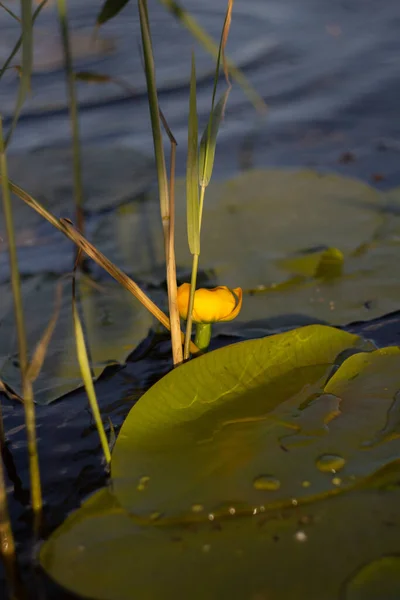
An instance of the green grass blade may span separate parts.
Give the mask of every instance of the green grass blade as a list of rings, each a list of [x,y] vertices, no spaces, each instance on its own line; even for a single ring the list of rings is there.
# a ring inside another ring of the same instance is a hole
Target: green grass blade
[[[66,0],[57,0],[57,2],[63,49],[69,101],[69,111],[70,115],[72,139],[73,161],[74,193],[76,212],[76,222],[79,230],[84,232],[83,195],[82,172],[78,109],[75,85],[75,77],[73,71],[73,67],[69,36],[69,32]]]
[[[82,377],[89,402],[98,432],[101,444],[107,465],[111,463],[111,455],[99,408],[94,386],[88,355],[81,322],[76,302],[75,285],[75,272],[74,274],[73,283],[72,302],[73,320],[75,335],[77,355],[78,360]]]
[[[200,248],[199,204],[199,188],[198,165],[198,122],[197,111],[196,88],[196,81],[195,58],[192,53],[192,66],[191,71],[190,94],[189,121],[188,128],[188,148],[186,178],[187,214],[187,223],[188,241],[191,254],[200,254]]]
[[[27,378],[33,383],[39,375],[42,368],[50,341],[57,323],[61,307],[62,293],[62,282],[60,281],[57,286],[55,306],[53,314],[46,328],[33,353],[33,355],[27,370]]]
[[[207,187],[211,178],[214,164],[217,139],[219,128],[224,116],[225,109],[230,91],[231,88],[228,88],[214,108],[210,116],[209,121],[203,133],[200,145],[199,158],[199,170],[200,176],[199,180],[201,187]]]
[[[4,213],[8,242],[8,248],[10,264],[11,280],[13,294],[19,353],[19,359],[22,383],[28,448],[31,500],[33,510],[36,515],[40,514],[42,507],[42,499],[39,464],[37,447],[35,412],[32,385],[27,376],[28,359],[24,315],[23,308],[14,229],[10,191],[10,183],[8,177],[7,159],[3,135],[2,120],[0,116],[0,167]]]
[[[210,180],[212,172],[215,154],[216,140],[220,123],[223,117],[226,103],[231,86],[228,77],[227,66],[225,56],[225,48],[229,32],[231,21],[231,15],[234,0],[228,0],[227,8],[224,23],[221,34],[216,64],[212,96],[211,109],[208,124],[202,138],[200,152],[200,184],[202,188],[206,187]],[[229,87],[227,91],[215,108],[215,100],[220,72],[221,57],[224,61],[225,76]]]
[[[101,25],[103,24],[115,16],[122,10],[129,0],[106,0],[104,3],[96,20],[96,25]]]
[[[194,38],[198,40],[205,50],[215,58],[218,58],[218,44],[214,41],[188,12],[178,3],[172,0],[158,0],[179,22],[187,28]],[[267,105],[263,99],[253,87],[239,68],[235,64],[235,63],[227,58],[227,65],[231,76],[241,87],[243,91],[258,112],[265,114],[267,110]]]
[[[103,254],[78,231],[68,219],[58,219],[39,202],[19,186],[8,180],[10,190],[18,197],[45,219],[55,228],[60,231],[89,257],[127,290],[148,309],[158,321],[169,331],[171,326],[167,316],[143,291],[137,284]],[[193,344],[191,344],[191,350],[194,354],[199,349]],[[0,172],[0,183],[3,184],[4,178]]]
[[[11,61],[17,53],[21,47],[22,43],[23,36],[21,35],[15,45],[11,53],[7,59],[3,66],[0,70],[0,79],[9,66]],[[34,23],[40,12],[47,2],[47,0],[43,0],[36,9],[33,14],[32,21]]]
[[[15,110],[13,120],[5,142],[5,147],[7,147],[17,124],[22,107],[30,90],[30,86],[33,60],[33,27],[32,4],[32,0],[21,0],[21,15],[22,37],[22,74],[20,81]]]
[[[4,9],[9,15],[20,23],[21,21],[21,20],[14,12],[1,2],[0,3],[0,7]]]

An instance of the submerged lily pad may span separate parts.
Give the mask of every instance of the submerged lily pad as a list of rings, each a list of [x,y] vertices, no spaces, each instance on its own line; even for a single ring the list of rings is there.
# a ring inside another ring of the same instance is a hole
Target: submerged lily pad
[[[389,556],[382,564],[379,560],[384,553],[397,555],[399,547],[398,536],[400,491],[383,492],[371,481],[368,493],[357,491],[303,508],[294,507],[286,512],[255,511],[253,517],[209,521],[190,527],[180,524],[166,527],[142,526],[119,506],[109,491],[103,490],[97,493],[63,524],[43,546],[41,552],[41,563],[52,578],[77,594],[99,600],[130,600],[134,597],[155,600],[166,600],[182,598],[219,600],[223,598],[260,598],[314,600],[384,600],[397,598],[400,588],[400,576],[398,570],[387,564]],[[366,587],[365,579],[371,581],[371,570],[374,580],[381,586]],[[398,480],[400,472],[399,467],[386,482]],[[366,573],[361,572],[369,565],[374,566]],[[388,526],[388,517],[393,526]]]
[[[337,175],[317,173],[309,170],[296,171],[282,170],[253,170],[225,182],[211,182],[205,196],[200,267],[217,275],[213,285],[241,286],[245,290],[265,290],[253,295],[246,294],[241,316],[242,320],[257,319],[296,312],[336,324],[342,324],[362,318],[371,318],[398,309],[400,283],[396,273],[400,235],[400,213],[388,213],[389,197],[362,182]],[[133,266],[137,275],[152,279],[156,268],[163,263],[163,249],[158,200],[154,197],[143,203],[116,213],[109,218],[101,220],[95,234],[96,242],[105,253],[127,269]],[[324,272],[313,270],[309,277],[318,275],[317,279],[288,281],[287,262],[304,249],[318,247],[336,249],[338,256],[343,255],[342,273],[337,272],[334,278],[324,276]],[[185,183],[179,182],[176,189],[177,225],[176,249],[178,266],[189,270],[192,260],[187,247],[185,201]]]
[[[83,278],[79,285],[80,300],[94,376],[98,377],[107,365],[121,363],[135,347],[147,334],[153,322],[153,318],[131,294],[112,281],[90,284],[89,279]],[[46,404],[83,384],[77,359],[72,316],[70,279],[66,281],[61,308],[54,333],[47,350],[43,367],[34,385],[35,400],[40,404]],[[31,354],[39,341],[54,311],[55,291],[56,287],[55,282],[39,276],[23,281],[22,289],[26,314],[26,326],[28,347]],[[21,394],[17,343],[11,290],[5,289],[1,292],[0,319],[1,334],[0,339],[0,379],[4,380],[14,391]]]
[[[208,354],[175,369],[150,389],[134,406],[121,430],[113,453],[111,486],[92,497],[54,533],[41,549],[41,563],[52,578],[76,593],[104,600],[127,600],[134,595],[140,598],[272,598],[282,600],[293,597],[330,600],[358,598],[359,581],[386,576],[384,590],[396,595],[400,584],[400,574],[380,558],[398,554],[400,448],[396,395],[400,387],[400,350],[394,347],[368,353],[360,352],[361,338],[328,327],[310,326],[260,340],[242,342]],[[366,598],[382,600],[377,584]]]

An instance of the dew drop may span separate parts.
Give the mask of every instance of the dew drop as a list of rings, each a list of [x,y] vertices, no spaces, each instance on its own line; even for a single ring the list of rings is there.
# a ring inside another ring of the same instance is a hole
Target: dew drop
[[[344,596],[345,600],[383,600],[398,600],[400,597],[400,556],[385,556],[362,567],[347,583]]]
[[[204,506],[200,504],[196,504],[192,505],[191,509],[193,513],[200,513],[204,510]]]
[[[316,465],[318,469],[322,472],[326,472],[335,473],[343,468],[346,462],[344,458],[338,455],[328,454],[324,454],[319,457],[316,461]]]
[[[256,490],[269,491],[275,491],[279,489],[281,484],[279,480],[272,476],[268,475],[261,475],[254,480],[253,485]]]
[[[303,542],[307,541],[307,536],[305,532],[303,531],[297,531],[295,535],[294,536],[295,540],[299,542]]]

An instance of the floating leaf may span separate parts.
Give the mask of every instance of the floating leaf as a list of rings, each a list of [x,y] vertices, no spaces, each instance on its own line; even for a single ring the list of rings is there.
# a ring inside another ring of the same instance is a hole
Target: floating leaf
[[[109,281],[93,285],[84,277],[79,283],[81,303],[94,374],[97,378],[107,365],[122,363],[128,355],[147,334],[153,322],[151,315],[132,296],[118,284]],[[39,374],[34,384],[35,400],[40,404],[47,404],[72,390],[82,386],[82,381],[79,366],[76,356],[72,311],[70,298],[65,293],[61,305],[60,313]],[[22,282],[23,300],[29,312],[26,326],[29,351],[33,351],[48,323],[54,302],[54,282],[41,276],[34,276]],[[0,377],[16,392],[21,396],[19,364],[15,361],[16,351],[15,327],[13,317],[12,298],[8,289],[4,286],[1,291],[1,307],[0,318],[2,333],[0,340]]]
[[[333,174],[322,174],[311,170],[263,169],[246,172],[223,182],[212,181],[207,189],[207,200],[204,204],[201,257],[201,267],[214,274],[209,286],[223,285],[261,291],[253,295],[245,294],[240,318],[245,321],[295,314],[335,324],[343,324],[362,319],[367,320],[398,309],[400,282],[397,272],[398,245],[395,241],[400,236],[400,214],[382,212],[387,202],[385,193],[380,193],[361,181]],[[163,261],[163,246],[158,219],[159,210],[158,201],[155,196],[144,203],[127,208],[125,212],[104,217],[95,232],[96,243],[106,244],[108,257],[129,269],[134,255],[135,272],[153,281],[155,270]],[[338,248],[345,258],[341,277],[304,280],[281,286],[288,278],[288,272],[281,261],[290,260],[305,248]],[[191,267],[191,256],[187,251],[186,182],[182,180],[176,184],[176,242],[177,264],[187,272]],[[372,239],[384,223],[389,230],[364,256],[356,257],[351,254],[359,245]],[[214,331],[224,330],[230,326],[220,324]]]
[[[360,342],[359,338],[337,330],[321,326],[311,326],[270,337],[227,347],[190,362],[169,374],[141,398],[124,423],[114,450],[112,465],[113,489],[122,506],[133,512],[161,512],[170,516],[185,513],[193,503],[200,502],[212,513],[225,502],[234,501],[250,507],[257,497],[252,481],[259,475],[271,473],[283,482],[280,489],[271,500],[289,501],[295,492],[288,475],[280,473],[285,454],[280,448],[280,438],[308,427],[308,422],[301,427],[292,416],[298,405],[322,391],[325,381],[338,354]],[[142,474],[149,475],[151,481],[145,496],[138,494],[132,482]],[[166,487],[162,473],[167,471],[167,464],[174,464],[173,473],[167,473],[171,484]],[[309,493],[298,489],[295,497]],[[327,485],[321,482],[321,492]],[[311,468],[313,473],[315,468],[312,460]]]
[[[292,258],[290,258],[279,261],[278,265],[294,274],[326,280],[341,276],[343,271],[344,259],[343,253],[338,248],[324,248],[301,252]]]
[[[359,338],[324,326],[312,326],[260,340],[240,343],[202,356],[170,372],[137,402],[121,430],[112,456],[112,486],[95,494],[42,545],[40,561],[50,576],[76,594],[105,600],[127,600],[135,596],[168,599],[272,596],[276,600],[294,598],[354,599],[360,582],[383,582],[368,589],[368,599],[381,600],[381,588],[390,597],[395,597],[400,585],[400,576],[396,568],[400,462],[400,441],[392,438],[372,447],[362,443],[384,424],[394,391],[400,388],[400,349],[355,354],[344,361],[343,351],[359,347]],[[332,365],[341,365],[332,376]]]

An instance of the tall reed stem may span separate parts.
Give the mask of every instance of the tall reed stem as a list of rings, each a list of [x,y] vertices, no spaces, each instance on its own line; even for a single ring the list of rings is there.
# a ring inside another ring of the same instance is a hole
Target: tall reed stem
[[[32,508],[35,513],[40,513],[42,506],[42,499],[36,433],[35,412],[32,385],[28,377],[28,357],[21,289],[13,222],[12,207],[8,177],[7,159],[4,144],[2,121],[0,116],[0,166],[3,202],[3,206],[7,235],[11,278],[18,343],[21,375],[25,414],[28,448],[30,478],[31,500]]]
[[[84,233],[83,193],[80,139],[78,109],[72,60],[70,45],[67,12],[67,4],[66,0],[57,0],[57,5],[59,17],[59,21],[63,47],[69,104],[69,109],[71,125],[72,139],[73,163],[74,192],[76,211],[76,223],[79,230]]]
[[[173,227],[171,230],[171,209],[165,160],[160,121],[160,113],[158,101],[155,74],[155,69],[150,30],[147,4],[147,0],[138,0],[142,40],[148,96],[158,180],[161,216],[163,229],[166,261],[168,298],[171,328],[171,338],[174,365],[181,363],[183,359],[180,331],[180,319],[177,302],[177,293],[176,270],[173,233]]]

